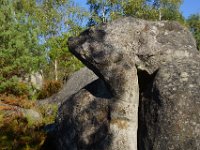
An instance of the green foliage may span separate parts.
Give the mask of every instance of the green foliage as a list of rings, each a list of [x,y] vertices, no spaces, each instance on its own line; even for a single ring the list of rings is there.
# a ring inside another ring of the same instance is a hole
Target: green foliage
[[[19,82],[18,78],[17,78],[14,76],[12,77],[8,80],[4,79],[6,78],[1,78],[0,81],[1,81],[0,88],[0,94],[7,93],[5,94],[10,94],[18,96],[24,96],[22,95],[30,96],[31,87],[27,84],[22,82]]]
[[[146,0],[127,0],[124,5],[123,7],[124,11],[125,14],[128,15],[138,18],[145,18],[144,16],[149,13],[147,11],[147,10],[149,11],[147,6],[146,4]]]
[[[39,150],[41,147],[46,137],[46,133],[38,129],[42,125],[36,125],[28,126],[28,120],[22,116],[16,115],[11,117],[10,118],[6,117],[3,118],[0,123],[1,124],[0,129],[1,130],[0,135],[0,143],[1,149],[13,149],[22,150],[26,149],[31,150]]]
[[[135,17],[150,20],[172,20],[181,21],[184,19],[179,11],[180,6],[182,2],[182,0],[133,0],[127,0],[124,6],[124,11],[126,15],[130,15]]]
[[[43,118],[42,122],[45,124],[51,124],[55,122],[55,120],[57,113],[58,109],[58,105],[54,104],[44,104],[46,105],[41,105],[39,108],[40,113],[42,114]]]
[[[65,63],[72,64],[77,63],[79,64],[75,64],[75,66],[79,66],[80,62],[78,61],[71,61],[73,56],[71,54],[68,50],[67,41],[70,35],[71,36],[75,36],[79,34],[83,28],[83,24],[84,20],[88,14],[87,13],[84,9],[76,5],[73,1],[64,0],[62,1],[41,1],[40,5],[42,9],[41,12],[42,15],[38,17],[43,21],[41,21],[43,34],[42,38],[44,39],[44,46],[47,53],[47,63],[43,70],[45,78],[52,80],[52,79],[57,80],[62,80],[63,77],[70,72],[71,74],[73,71],[70,66],[66,68],[66,67]],[[67,30],[67,33],[62,33]],[[78,69],[73,69],[76,70]]]
[[[78,35],[82,29],[82,24],[84,19],[87,14],[85,10],[76,5],[71,1],[66,0],[58,1],[51,1],[41,0],[39,1],[9,0],[0,1],[0,24],[2,25],[0,28],[0,93],[5,93],[18,95],[22,95],[25,90],[20,86],[22,81],[33,73],[36,72],[41,72],[44,77],[48,79],[58,79],[62,80],[63,76],[67,76],[82,66],[80,62],[73,57],[69,52],[66,44],[69,36],[72,35]],[[34,96],[30,87],[31,83],[28,83],[26,92],[29,91],[29,95]],[[63,34],[61,33],[67,30],[67,34]],[[29,80],[25,82],[30,82]]]
[[[197,44],[197,47],[199,51],[200,49],[200,14],[195,14],[191,15],[187,20],[187,23],[189,27],[191,32],[192,32],[196,40]]]
[[[58,108],[57,105],[53,105],[47,104],[49,105],[42,106],[39,108],[34,108],[34,105],[35,106],[33,102],[29,101],[24,97],[17,97],[12,95],[6,96],[8,95],[0,95],[0,99],[4,104],[8,104],[6,106],[2,105],[0,108],[0,149],[4,149],[8,150],[12,149],[21,150],[37,150],[41,149],[46,137],[47,137],[47,133],[42,129],[46,125],[54,123]],[[20,113],[20,111],[16,111],[14,107],[12,106],[18,106],[22,108],[28,108],[35,109],[41,113],[42,117],[42,119],[38,121],[33,121],[31,117],[32,116],[25,116]],[[5,111],[10,111],[10,113],[5,113]]]
[[[179,11],[180,6],[182,2],[182,0],[118,0],[120,1],[112,0],[89,0],[87,1],[90,7],[91,16],[88,23],[88,26],[90,26],[107,21],[116,19],[121,16],[131,16],[148,20],[174,20],[178,21],[183,22],[184,19]]]
[[[60,60],[59,61],[57,61],[58,69],[57,67],[58,75],[58,79],[61,80],[63,79],[61,78],[68,76],[72,73],[80,69],[83,65],[82,63],[69,52],[67,43],[68,39],[71,36],[68,34],[63,34],[62,36],[58,37],[53,37],[48,40],[47,43],[49,46],[49,50],[48,54],[50,58],[49,64],[49,68],[53,68],[52,65],[55,65],[55,60]],[[49,78],[51,75],[48,74]]]
[[[57,106],[49,105],[39,109],[42,113],[43,117],[42,121],[38,123],[33,122],[29,116],[23,116],[15,111],[15,107],[34,109],[34,101],[31,101],[34,92],[29,79],[32,73],[37,72],[41,72],[46,79],[54,79],[54,76],[48,72],[55,72],[55,65],[54,63],[57,59],[58,63],[57,69],[59,80],[62,80],[62,76],[67,76],[81,67],[82,65],[68,50],[67,41],[69,36],[73,36],[78,35],[83,28],[84,19],[88,15],[86,11],[78,6],[73,1],[65,0],[60,1],[58,0],[54,1],[40,0],[35,1],[17,0],[0,0],[0,101],[6,105],[0,105],[0,149],[31,149],[35,150],[40,149],[46,137],[46,133],[41,129],[46,125],[54,122],[57,110]],[[43,98],[51,95],[59,90],[61,86],[60,81],[51,81],[45,84],[40,94]],[[13,111],[12,115],[3,115],[8,111]],[[62,33],[66,31],[66,35]],[[50,110],[52,114],[48,114]],[[28,81],[24,81],[28,78]]]
[[[44,58],[43,56],[44,50],[43,52],[38,42],[38,30],[36,25],[34,22],[35,20],[29,16],[29,17],[26,16],[30,15],[25,11],[24,4],[26,2],[17,0],[18,1],[8,1],[2,5],[0,5],[0,21],[3,26],[1,26],[0,31],[0,46],[1,52],[0,54],[1,62],[0,66],[1,70],[0,70],[2,75],[6,78],[10,78],[11,76],[15,75],[20,77],[37,69]]]
[[[58,92],[60,89],[62,85],[59,81],[46,81],[43,85],[43,86],[38,95],[38,99],[43,99],[49,97],[54,94]]]
[[[6,93],[18,95],[22,95],[24,94],[28,95],[29,87],[26,85],[19,82],[18,78],[23,78],[27,75],[31,74],[31,73],[40,69],[45,60],[44,51],[39,44],[38,37],[38,29],[36,24],[34,18],[30,16],[30,12],[27,9],[27,7],[31,7],[33,3],[29,3],[25,1],[15,0],[17,1],[10,1],[6,0],[1,2],[0,9],[0,25],[1,23],[0,32],[0,89],[0,93]]]
[[[123,10],[122,8],[123,4],[123,0],[88,0],[87,3],[90,7],[90,14],[91,14],[89,18],[88,24],[86,25],[91,26],[101,23],[104,23],[110,20],[114,20],[123,15]]]

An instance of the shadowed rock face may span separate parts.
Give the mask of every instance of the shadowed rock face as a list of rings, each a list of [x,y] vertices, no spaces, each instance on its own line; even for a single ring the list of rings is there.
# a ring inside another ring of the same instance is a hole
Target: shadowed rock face
[[[84,150],[134,150],[138,149],[147,150],[152,150],[185,149],[194,150],[200,148],[200,98],[199,90],[200,80],[200,70],[199,55],[193,38],[187,30],[175,22],[153,22],[136,19],[128,17],[114,21],[104,25],[88,29],[79,36],[69,40],[70,51],[98,76],[102,80],[101,84],[96,82],[91,84],[89,89],[83,89],[69,99],[61,106],[57,122],[58,124],[56,136],[58,141],[57,149],[66,149],[73,150],[77,149]],[[138,113],[139,115],[139,131],[138,128]],[[140,101],[139,113],[138,110],[139,99]]]

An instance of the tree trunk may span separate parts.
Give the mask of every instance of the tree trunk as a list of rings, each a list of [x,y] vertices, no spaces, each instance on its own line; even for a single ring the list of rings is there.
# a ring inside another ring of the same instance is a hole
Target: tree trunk
[[[162,19],[162,16],[161,9],[159,9],[159,21],[163,20]]]
[[[58,62],[56,58],[54,62],[54,67],[55,79],[57,82],[58,78]]]
[[[106,3],[104,0],[103,2],[102,6],[103,4],[102,9],[102,22],[105,23],[106,21],[105,11]]]

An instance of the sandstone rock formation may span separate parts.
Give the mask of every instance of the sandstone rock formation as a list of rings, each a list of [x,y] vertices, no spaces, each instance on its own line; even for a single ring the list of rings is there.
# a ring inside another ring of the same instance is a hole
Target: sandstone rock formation
[[[98,79],[98,78],[92,71],[85,67],[84,67],[70,76],[65,84],[64,84],[62,89],[57,93],[48,98],[41,100],[38,101],[38,105],[55,104],[59,106],[67,99],[74,94],[77,93],[77,92],[88,84]]]
[[[59,114],[57,121],[57,129],[55,133],[56,141],[56,149],[65,150],[134,150],[138,149],[143,150],[198,150],[200,146],[200,85],[200,71],[199,52],[197,51],[195,42],[189,31],[175,22],[154,22],[141,20],[128,17],[86,30],[79,36],[69,40],[70,51],[78,58],[101,79],[90,84],[72,96],[60,107]],[[139,99],[140,100],[139,113],[138,111]]]

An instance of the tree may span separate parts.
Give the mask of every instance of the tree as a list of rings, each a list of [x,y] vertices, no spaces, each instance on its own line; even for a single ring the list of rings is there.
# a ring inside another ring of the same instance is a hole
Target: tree
[[[41,0],[39,4],[40,10],[43,15],[39,16],[40,20],[42,20],[41,22],[41,26],[42,30],[41,37],[45,40],[44,45],[47,52],[48,65],[45,67],[49,69],[49,71],[45,70],[47,76],[48,76],[51,80],[53,75],[55,80],[57,80],[61,79],[63,74],[69,74],[67,73],[60,73],[62,72],[67,71],[62,64],[63,64],[61,57],[65,56],[68,57],[63,53],[65,52],[69,54],[69,51],[65,51],[67,50],[67,45],[62,43],[64,41],[67,43],[68,36],[71,35],[76,36],[80,33],[82,29],[83,21],[87,15],[86,11],[82,8],[77,5],[72,1],[67,0],[57,1]],[[49,72],[54,72],[54,75],[47,73]],[[63,34],[63,32],[65,32],[68,34]],[[78,60],[78,64],[80,64]],[[52,67],[54,68],[52,71]],[[71,58],[70,54],[69,57]],[[70,60],[72,59],[67,59]]]
[[[182,3],[182,0],[153,0],[153,8],[157,10],[159,15],[158,21],[159,20],[173,20],[182,21],[183,19],[183,18],[179,10],[180,7]]]
[[[192,32],[196,40],[197,44],[197,49],[200,50],[200,14],[195,14],[191,15],[187,20],[187,23],[191,32]]]
[[[150,17],[146,15],[150,14],[149,13],[148,10],[149,12],[148,8],[149,8],[147,4],[146,5],[146,0],[126,0],[126,1],[123,7],[125,15],[132,16],[137,18],[141,18],[145,19],[149,18],[150,20]]]
[[[184,19],[179,11],[180,6],[182,2],[182,0],[127,0],[124,5],[123,8],[126,16],[127,15],[133,16],[135,17],[150,20],[174,20],[181,21]]]
[[[178,21],[183,22],[183,17],[179,11],[180,6],[182,2],[182,0],[118,0],[120,1],[114,0],[87,0],[88,4],[90,7],[90,11],[91,15],[89,20],[88,25],[89,26],[115,19],[121,16],[131,16],[148,20],[174,20]]]
[[[62,80],[63,77],[67,77],[79,69],[83,66],[81,62],[77,59],[69,52],[67,43],[68,39],[71,35],[67,33],[65,34],[61,35],[63,36],[53,37],[49,38],[46,44],[49,46],[48,57],[49,55],[49,62],[47,66],[46,65],[45,73],[47,78],[52,79],[51,77],[52,77],[51,73],[56,70],[55,69],[55,67],[53,71],[53,69],[52,65],[54,65],[55,60],[60,60],[58,61],[57,62],[57,78],[58,80]]]
[[[100,23],[104,23],[110,20],[112,20],[118,18],[118,17],[123,15],[123,11],[122,7],[123,3],[123,0],[88,0],[87,3],[89,5],[90,9],[91,16],[89,17],[88,26],[92,26],[97,24]]]
[[[0,0],[0,25],[1,23],[0,30],[0,83],[1,81],[0,88],[0,93],[5,91],[8,87],[16,84],[18,78],[23,78],[27,75],[29,75],[34,71],[40,70],[44,61],[44,52],[39,44],[38,39],[38,33],[39,33],[36,22],[30,15],[32,13],[26,10],[29,7],[34,7],[37,5],[33,2],[29,3],[25,1],[18,0],[14,1],[10,0]]]

